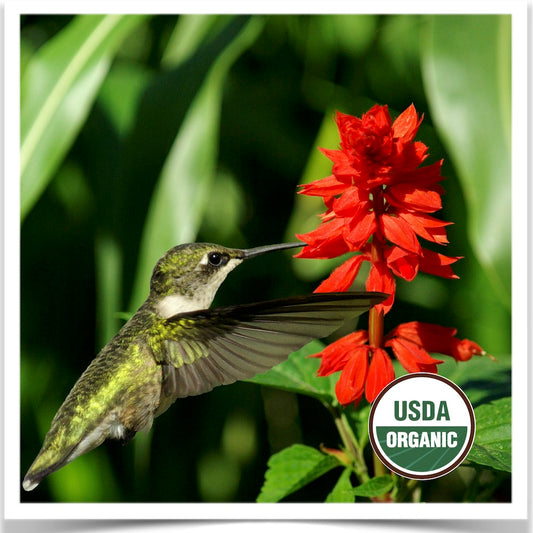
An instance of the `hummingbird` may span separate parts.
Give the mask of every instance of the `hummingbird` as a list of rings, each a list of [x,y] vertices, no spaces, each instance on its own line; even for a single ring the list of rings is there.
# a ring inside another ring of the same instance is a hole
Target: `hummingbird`
[[[205,393],[220,385],[226,385],[267,371],[313,339],[325,337],[337,330],[345,320],[359,315],[388,296],[378,292],[346,293],[317,293],[261,302],[208,309],[217,291],[229,272],[245,260],[273,251],[299,247],[305,243],[286,243],[246,249],[234,249],[206,243],[176,245],[162,256],[153,269],[148,297],[135,313],[92,361],[75,384],[54,417],[41,449],[23,480],[23,488],[27,491],[33,490],[45,477],[111,438],[128,443],[137,432],[150,430],[154,418],[165,412],[176,399]]]

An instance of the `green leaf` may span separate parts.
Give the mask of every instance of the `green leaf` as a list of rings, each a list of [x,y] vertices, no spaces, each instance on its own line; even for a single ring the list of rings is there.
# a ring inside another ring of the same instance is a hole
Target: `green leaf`
[[[21,179],[21,220],[25,217],[46,187],[74,140],[90,109],[99,88],[108,70],[113,55],[126,35],[143,20],[145,16],[97,15],[76,16],[66,28],[40,48],[28,62],[21,80],[21,146],[20,157]]]
[[[98,102],[105,109],[115,128],[120,135],[124,136],[130,132],[135,120],[135,114],[140,96],[152,77],[150,71],[142,65],[126,62],[114,64],[105,79],[98,95]]]
[[[354,488],[352,492],[356,496],[360,496],[370,498],[377,497],[384,494],[388,492],[392,489],[394,484],[392,476],[388,475],[373,478],[366,482]]]
[[[116,310],[120,308],[120,302],[122,283],[122,258],[120,248],[115,240],[110,236],[106,234],[98,234],[95,239],[95,266],[96,270],[95,275],[98,288],[96,295],[97,312],[96,315],[98,344],[103,345],[107,343],[119,329],[122,324],[122,320],[117,314]]]
[[[455,166],[462,186],[468,210],[469,226],[469,238],[478,258],[498,293],[502,303],[510,309],[511,279],[511,101],[510,73],[511,65],[511,17],[486,15],[476,16],[439,16],[429,17],[428,30],[423,48],[423,74],[433,119]]]
[[[287,391],[313,397],[328,405],[337,405],[335,394],[335,385],[337,378],[337,374],[326,377],[318,377],[316,373],[320,363],[318,358],[312,358],[308,356],[318,353],[324,348],[324,344],[318,340],[314,340],[301,349],[291,354],[287,360],[263,374],[256,376],[249,381],[256,384],[278,388]]]
[[[511,472],[512,459],[511,446],[511,398],[507,397],[487,404],[483,404],[474,410],[476,421],[476,433],[473,446],[467,458],[470,462],[491,467],[497,470],[502,470],[507,472]]]
[[[315,449],[304,445],[296,444],[272,456],[268,462],[268,469],[265,475],[265,481],[256,502],[277,502],[308,484],[340,464],[337,460],[330,456],[326,455]]]
[[[365,405],[360,403],[356,409],[354,409],[349,406],[343,411],[351,426],[354,431],[361,449],[365,448],[369,441],[368,424],[369,417],[371,406],[370,404]]]
[[[217,21],[223,17],[215,15],[181,15],[170,37],[161,61],[162,65],[168,68],[174,68],[191,56],[205,38],[209,35]]]
[[[325,501],[327,503],[354,503],[355,499],[352,485],[350,479],[351,474],[352,470],[345,468],[342,473],[334,488],[328,495]]]
[[[234,61],[252,44],[262,27],[262,18],[252,18],[215,60],[199,93],[190,106],[165,162],[150,204],[144,227],[139,260],[130,308],[136,308],[145,297],[147,283],[154,265],[161,255],[170,248],[181,243],[194,241],[202,221],[203,215],[207,207],[210,190],[216,170],[219,125],[223,85],[226,75]]]
[[[475,356],[470,361],[458,362],[451,358],[443,357],[444,362],[438,366],[438,372],[461,387],[474,407],[510,395],[511,391],[511,355],[499,355],[496,362],[485,356]],[[439,358],[437,353],[435,357]]]

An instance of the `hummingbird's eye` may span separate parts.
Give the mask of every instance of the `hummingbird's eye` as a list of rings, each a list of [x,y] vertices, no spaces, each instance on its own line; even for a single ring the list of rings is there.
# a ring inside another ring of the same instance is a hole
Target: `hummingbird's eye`
[[[215,266],[219,266],[223,265],[227,263],[229,259],[227,255],[219,252],[210,252],[208,255],[208,261],[210,265]]]

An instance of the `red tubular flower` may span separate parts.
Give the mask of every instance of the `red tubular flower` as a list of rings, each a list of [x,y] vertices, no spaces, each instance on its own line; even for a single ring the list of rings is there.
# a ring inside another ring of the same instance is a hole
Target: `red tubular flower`
[[[442,361],[432,357],[430,353],[449,355],[461,362],[485,353],[476,343],[467,339],[456,339],[456,329],[418,322],[402,324],[383,337],[383,317],[393,306],[396,285],[395,276],[412,281],[420,271],[450,279],[457,278],[451,267],[461,257],[449,257],[423,247],[420,239],[442,246],[448,245],[446,228],[451,222],[442,221],[431,215],[442,208],[441,161],[421,167],[428,155],[428,148],[422,143],[414,140],[422,120],[412,105],[392,121],[386,106],[375,105],[360,118],[337,112],[336,120],[340,136],[340,150],[320,149],[333,162],[332,175],[302,186],[299,192],[306,195],[322,197],[327,210],[321,216],[321,224],[316,230],[296,236],[307,244],[296,256],[302,258],[332,258],[351,252],[357,252],[337,268],[319,286],[315,292],[348,291],[365,261],[371,263],[365,289],[390,294],[390,298],[370,310],[369,331],[357,331],[331,344],[316,356],[322,359],[317,375],[324,376],[341,371],[336,387],[336,394],[340,404],[358,403],[364,395],[370,403],[395,376],[388,349],[408,372],[437,372],[437,367]]]

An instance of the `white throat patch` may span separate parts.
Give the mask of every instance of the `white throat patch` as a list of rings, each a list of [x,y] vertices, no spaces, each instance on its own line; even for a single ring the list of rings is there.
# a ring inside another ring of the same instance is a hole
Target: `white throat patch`
[[[164,296],[156,306],[157,313],[163,318],[169,318],[177,314],[194,311],[202,308],[198,306],[198,302],[194,300],[178,294]]]
[[[198,291],[198,295],[194,295],[192,298],[176,294],[168,295],[162,298],[155,306],[156,312],[163,318],[167,319],[177,314],[206,309],[210,306],[219,287],[229,273],[237,266],[242,263],[242,259],[233,258],[216,272],[211,280],[210,286],[204,290]]]

